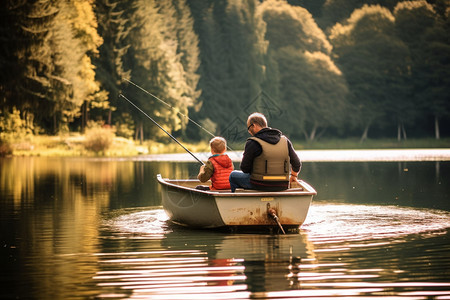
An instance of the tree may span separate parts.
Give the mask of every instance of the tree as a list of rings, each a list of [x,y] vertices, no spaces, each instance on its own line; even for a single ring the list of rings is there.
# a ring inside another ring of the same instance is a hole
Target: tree
[[[178,42],[177,54],[180,55],[180,61],[184,70],[184,79],[187,83],[186,90],[183,95],[186,99],[185,102],[189,103],[189,106],[197,102],[201,92],[198,88],[198,83],[200,76],[198,72],[200,64],[200,60],[199,39],[194,30],[194,21],[190,9],[185,0],[178,1],[172,1],[176,12],[175,15],[176,21],[176,34]]]
[[[264,20],[267,24],[266,38],[269,42],[269,54],[276,60],[279,79],[280,99],[280,104],[286,114],[273,123],[286,128],[285,132],[294,136],[300,132],[309,140],[313,140],[321,135],[329,127],[338,127],[342,125],[344,112],[347,106],[346,102],[347,88],[345,80],[341,72],[330,58],[331,46],[323,32],[317,25],[309,12],[300,7],[293,7],[284,1],[271,0],[263,3],[260,8]]]
[[[159,123],[163,124],[168,131],[182,130],[188,121],[182,116],[187,114],[187,108],[193,104],[196,95],[195,86],[195,78],[191,72],[188,77],[180,58],[187,53],[195,56],[195,49],[190,49],[186,43],[179,47],[177,20],[177,11],[171,2],[155,0],[151,1],[138,0],[135,4],[135,8],[130,16],[129,22],[134,25],[127,39],[130,46],[126,53],[121,58],[123,65],[129,72],[129,76],[131,80],[160,99],[164,99],[164,103],[149,95],[135,89],[128,88],[127,92],[139,107],[153,117]],[[136,138],[139,134],[142,142],[145,124],[149,136],[160,136],[161,132],[149,122],[144,123],[144,116],[133,109],[132,115],[138,123]],[[167,104],[175,109],[166,109]],[[190,70],[195,72],[195,66]]]
[[[317,21],[321,28],[327,30],[334,26],[337,23],[341,23],[348,19],[351,15],[356,9],[360,9],[366,5],[379,5],[386,8],[392,10],[399,1],[400,0],[326,0],[322,8],[321,14]]]
[[[1,110],[8,110],[11,114],[16,107],[20,112],[21,119],[26,121],[29,128],[34,129],[35,118],[48,117],[49,99],[53,99],[55,90],[52,90],[52,74],[54,67],[52,63],[51,49],[47,43],[51,26],[54,19],[58,12],[52,1],[1,1],[1,19],[0,34],[4,43],[0,53],[1,78],[0,83]]]
[[[358,110],[356,124],[363,128],[361,142],[367,138],[369,129],[376,121],[378,126],[382,126],[381,120],[389,121],[393,117],[397,122],[399,134],[397,138],[406,138],[406,132],[404,126],[405,122],[412,121],[412,116],[414,104],[410,99],[406,88],[407,70],[406,60],[409,54],[407,48],[402,41],[395,36],[393,15],[387,9],[380,6],[366,6],[354,11],[352,15],[343,24],[339,23],[332,28],[330,36],[338,64],[342,69],[346,77],[352,96],[354,107]]]
[[[98,48],[101,44],[102,40],[97,32],[97,21],[93,12],[91,0],[77,1],[72,1],[61,1],[57,2],[58,14],[56,15],[49,40],[53,53],[52,53],[55,70],[52,78],[54,82],[54,110],[53,115],[55,131],[57,128],[57,116],[59,116],[60,126],[66,126],[75,119],[74,118],[80,114],[80,107],[86,107],[82,112],[83,116],[82,129],[87,124],[87,112],[90,105],[95,101],[95,105],[108,107],[105,93],[100,93],[100,84],[95,78],[94,66],[91,61],[92,56],[98,54]]]
[[[11,22],[7,39],[11,47],[4,56],[5,60],[4,68],[9,66],[8,61],[13,63],[12,67],[13,79],[6,79],[2,85],[4,102],[10,108],[17,107],[23,119],[28,120],[47,132],[55,133],[64,128],[78,115],[80,106],[83,102],[92,100],[100,89],[94,78],[94,68],[90,61],[90,55],[95,54],[97,46],[102,42],[96,32],[96,20],[92,10],[92,3],[88,0],[82,1],[22,1],[13,4],[12,1],[1,2],[6,5],[5,10]]]
[[[245,0],[223,1],[211,0],[207,1],[189,1],[196,23],[195,27],[200,38],[201,60],[200,71],[201,77],[199,83],[202,93],[200,98],[202,107],[197,116],[206,119],[212,120],[220,132],[230,124],[230,116],[236,116],[236,106],[243,110],[250,102],[263,88],[263,84],[266,80],[265,55],[267,44],[263,39],[264,22],[255,14],[259,1],[251,0]]]
[[[117,110],[119,113],[115,116],[114,121],[118,128],[123,127],[125,122],[126,126],[134,127],[134,123],[129,113],[129,104],[118,100],[120,91],[126,87],[126,81],[123,79],[130,79],[130,71],[124,64],[126,60],[124,58],[130,47],[130,34],[135,25],[129,21],[136,8],[135,2],[126,0],[95,0],[95,11],[98,21],[98,31],[104,42],[99,48],[99,55],[93,58],[94,63],[96,67],[96,78],[101,84],[102,89],[106,90],[108,94],[109,110],[107,123],[111,125],[113,121],[113,117],[112,112]]]
[[[450,38],[448,16],[445,18],[439,15],[431,5],[424,1],[406,1],[398,4],[395,8],[394,13],[396,20],[395,22],[397,35],[408,45],[410,53],[410,63],[412,88],[411,93],[422,112],[426,112],[432,115],[434,120],[434,134],[436,139],[440,138],[439,120],[450,118],[450,103],[449,99],[450,91],[450,74],[449,57],[450,49],[449,36]],[[422,113],[423,116],[427,115]]]

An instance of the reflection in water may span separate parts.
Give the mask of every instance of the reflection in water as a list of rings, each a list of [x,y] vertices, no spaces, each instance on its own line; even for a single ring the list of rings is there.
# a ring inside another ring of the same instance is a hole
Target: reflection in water
[[[107,270],[98,272],[94,279],[99,281],[98,285],[106,290],[99,297],[121,296],[132,298],[152,297],[150,299],[194,299],[191,297],[186,298],[186,295],[209,295],[210,299],[224,299],[218,295],[225,295],[225,299],[242,298],[242,290],[247,295],[247,286],[243,283],[245,279],[243,272],[243,267],[239,265],[239,261],[233,259],[209,260],[202,251],[165,251],[130,253],[109,254],[101,255],[101,265]],[[119,291],[115,287],[120,287]]]
[[[160,191],[155,179],[157,173],[176,178],[194,177],[198,170],[198,164],[122,160],[67,158],[31,158],[0,158],[1,289],[0,298],[141,298],[164,299],[236,299],[357,298],[448,299],[450,295],[450,258],[449,231],[450,163],[391,162],[387,163],[305,163],[301,175],[319,191],[305,223],[299,235],[228,234],[209,231],[190,230],[170,224],[160,205]]]
[[[302,169],[302,179],[313,185],[319,194],[313,199],[360,204],[395,205],[403,206],[441,209],[450,211],[450,202],[446,200],[450,199],[450,162],[381,162],[373,163],[364,162],[360,163],[305,163]]]
[[[152,209],[145,211],[127,213],[106,221],[104,231],[114,233],[109,239],[123,238],[128,235],[128,240],[135,239],[146,244],[145,248],[154,250],[149,252],[124,252],[107,255],[100,265],[109,270],[99,272],[95,278],[100,286],[107,289],[104,293],[111,295],[127,291],[127,297],[136,297],[149,296],[153,299],[239,299],[251,297],[250,291],[261,291],[284,288],[297,288],[298,282],[296,275],[298,271],[296,264],[300,261],[300,257],[313,257],[312,245],[306,240],[304,235],[291,235],[283,236],[244,234],[227,234],[210,231],[189,230],[166,222],[167,218],[162,209]],[[153,225],[142,222],[144,213],[151,217],[154,223],[161,225],[159,230],[154,230]],[[150,237],[148,229],[153,230],[154,237]],[[124,268],[128,269],[131,265],[132,271],[123,272]],[[154,236],[160,237],[159,244]],[[146,242],[141,238],[146,236]],[[151,239],[153,244],[147,244]]]
[[[319,297],[324,298],[392,295],[424,297],[450,294],[450,285],[444,275],[429,277],[430,270],[417,271],[417,266],[423,264],[424,256],[413,251],[407,258],[402,257],[411,246],[426,248],[429,242],[448,235],[447,230],[450,219],[449,212],[384,206],[348,205],[340,204],[320,203],[314,205],[304,227],[299,235],[278,236],[245,234],[225,234],[208,231],[196,231],[170,225],[162,209],[158,208],[121,215],[105,222],[105,230],[114,232],[113,236],[150,239],[158,235],[162,251],[144,252],[125,252],[110,254],[101,254],[101,265],[108,270],[98,272],[95,278],[107,295],[119,295],[120,291],[130,298],[150,297],[154,299],[266,299]],[[442,247],[443,259],[448,259],[449,244]],[[373,262],[382,260],[374,267]],[[399,248],[404,249],[396,253]]]
[[[159,206],[159,199],[155,197],[147,198],[157,193],[157,186],[147,184],[151,179],[156,177],[156,172],[171,172],[180,176],[185,176],[186,172],[185,168],[168,163],[158,164],[158,168],[151,168],[152,173],[148,174],[149,162],[145,168],[142,162],[94,159],[22,157],[0,159],[0,192],[1,260],[2,264],[1,283],[5,287],[0,294],[11,298],[37,296],[43,299],[70,297],[75,291],[79,297],[95,295],[96,291],[92,281],[92,275],[98,271],[98,258],[90,254],[102,252],[99,248],[99,223],[103,214],[112,208],[142,206],[148,206],[152,199]],[[136,197],[136,190],[145,196]]]

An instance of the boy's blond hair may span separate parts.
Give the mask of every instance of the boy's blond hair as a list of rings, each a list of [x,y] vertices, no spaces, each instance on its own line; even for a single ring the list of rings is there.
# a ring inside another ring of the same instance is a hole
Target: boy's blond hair
[[[226,148],[226,140],[222,137],[214,137],[214,138],[210,140],[210,145],[211,151],[213,151],[216,153],[221,153],[225,152]]]

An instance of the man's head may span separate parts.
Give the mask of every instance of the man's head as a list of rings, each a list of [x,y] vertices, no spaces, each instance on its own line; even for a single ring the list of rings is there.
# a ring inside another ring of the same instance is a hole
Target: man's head
[[[248,118],[247,123],[248,132],[252,135],[256,134],[258,132],[262,129],[267,127],[267,120],[265,116],[261,113],[256,112],[251,114]]]
[[[214,138],[210,140],[210,146],[212,155],[213,154],[221,154],[225,152],[226,148],[226,140],[222,137],[214,137]]]

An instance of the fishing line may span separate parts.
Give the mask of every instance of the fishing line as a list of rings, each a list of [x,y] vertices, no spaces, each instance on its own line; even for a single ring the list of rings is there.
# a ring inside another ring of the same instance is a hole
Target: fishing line
[[[151,96],[165,105],[169,107],[173,110],[175,110],[175,107],[166,102],[155,95],[151,93],[137,84],[128,79],[124,78],[122,80],[126,81],[134,86],[143,92]],[[202,126],[192,119],[179,111],[177,111],[177,113],[187,119],[210,135],[210,136],[215,137],[215,135]],[[226,148],[229,150],[234,152],[234,150],[227,144]]]
[[[120,95],[118,96],[123,98],[136,108],[136,109],[142,113],[156,125],[162,130],[170,137],[176,142],[186,151],[196,159],[200,164],[204,165],[205,164],[190,151],[183,145],[173,136],[160,125],[146,113],[142,110],[130,100],[122,94],[118,94]]]
[[[127,81],[128,82],[145,93],[151,96],[162,103],[174,110],[175,110],[175,107],[164,101],[155,95],[151,93],[135,83],[125,78],[123,80]],[[179,111],[177,111],[177,113],[187,119],[206,132],[213,137],[215,137],[215,135],[199,124],[186,115],[182,113]]]

